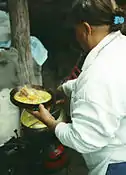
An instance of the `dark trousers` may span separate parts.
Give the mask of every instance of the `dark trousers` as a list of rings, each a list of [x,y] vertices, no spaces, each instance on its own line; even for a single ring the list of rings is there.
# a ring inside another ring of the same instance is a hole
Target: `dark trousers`
[[[126,175],[126,162],[121,162],[123,163],[118,163],[110,164],[107,171],[106,175]]]

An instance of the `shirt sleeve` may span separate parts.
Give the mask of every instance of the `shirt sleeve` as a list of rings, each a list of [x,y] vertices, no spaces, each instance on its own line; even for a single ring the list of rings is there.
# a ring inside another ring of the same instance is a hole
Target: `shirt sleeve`
[[[71,93],[74,85],[76,81],[76,79],[72,80],[70,80],[65,83],[62,85],[64,93],[69,97],[71,96]]]
[[[100,149],[109,144],[108,143],[115,137],[114,134],[115,132],[119,126],[119,122],[115,116],[104,108],[103,107],[102,105],[93,101],[88,101],[88,102],[82,99],[80,99],[76,101],[74,105],[74,109],[72,115],[72,123],[67,124],[63,123],[59,123],[56,128],[55,131],[56,136],[58,137],[62,144],[76,150],[77,151],[81,153],[88,153],[100,150]]]

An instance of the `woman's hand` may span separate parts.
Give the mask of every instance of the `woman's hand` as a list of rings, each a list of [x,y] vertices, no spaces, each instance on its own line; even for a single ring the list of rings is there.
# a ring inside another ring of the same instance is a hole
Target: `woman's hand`
[[[29,112],[42,122],[46,125],[47,125],[47,127],[51,129],[55,129],[55,128],[58,123],[55,119],[45,107],[41,104],[39,106],[39,111],[35,111]]]

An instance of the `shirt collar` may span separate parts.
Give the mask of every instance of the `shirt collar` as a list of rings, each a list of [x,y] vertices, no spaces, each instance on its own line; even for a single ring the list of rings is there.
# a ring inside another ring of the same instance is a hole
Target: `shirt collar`
[[[94,61],[102,49],[104,49],[104,47],[105,47],[116,38],[120,35],[122,35],[120,31],[116,31],[118,32],[113,32],[109,34],[102,40],[101,40],[97,46],[91,50],[87,56],[85,61],[82,67],[82,71],[85,70],[87,70],[89,67],[93,62],[93,59]]]

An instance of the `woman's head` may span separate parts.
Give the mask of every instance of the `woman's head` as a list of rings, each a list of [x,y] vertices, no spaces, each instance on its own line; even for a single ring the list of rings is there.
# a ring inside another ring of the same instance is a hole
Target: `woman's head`
[[[88,49],[90,49],[96,45],[102,39],[108,34],[111,32],[115,32],[116,31],[121,30],[122,26],[124,22],[124,18],[125,16],[123,10],[118,7],[115,1],[116,0],[76,0],[75,2],[74,0],[72,11],[72,17],[74,21],[76,28],[77,39],[84,48],[84,44],[90,48]]]

